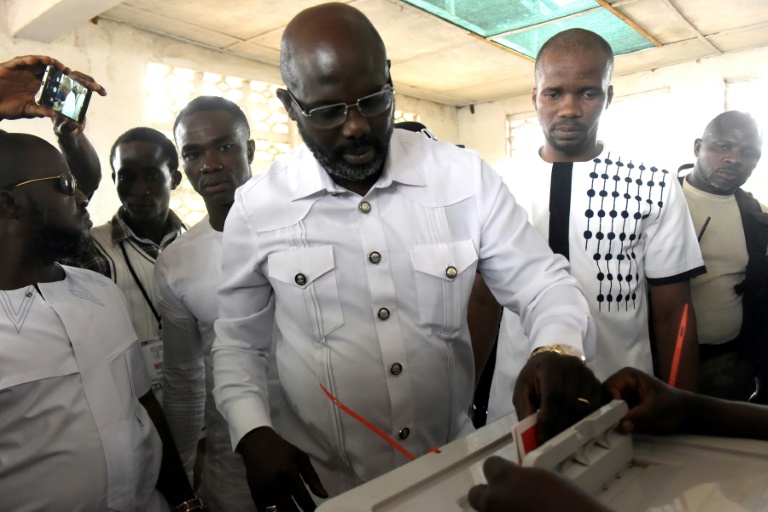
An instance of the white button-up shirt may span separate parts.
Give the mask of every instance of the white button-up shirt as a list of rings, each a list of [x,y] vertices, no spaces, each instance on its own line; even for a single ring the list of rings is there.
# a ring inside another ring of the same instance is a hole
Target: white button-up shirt
[[[321,384],[346,404],[418,456],[472,429],[467,415],[474,389],[473,355],[467,324],[467,305],[476,271],[480,272],[500,303],[519,313],[531,338],[540,344],[567,343],[583,349],[589,322],[588,310],[580,288],[568,274],[566,259],[552,254],[543,240],[537,235],[499,176],[475,153],[413,133],[395,130],[382,176],[363,198],[335,184],[305,146],[276,161],[267,173],[254,178],[238,190],[224,230],[222,285],[219,292],[220,312],[213,351],[216,404],[229,422],[233,447],[253,428],[271,425],[267,397],[266,370],[272,325],[276,326],[277,365],[283,394],[289,406],[276,430],[290,442],[309,453],[327,490],[333,495],[407,462],[406,458],[338,408],[322,393]]]
[[[56,510],[79,511],[112,510],[123,512],[166,511],[168,505],[155,489],[160,467],[162,447],[160,439],[147,413],[137,399],[150,391],[150,382],[143,363],[124,297],[118,288],[105,277],[86,270],[65,267],[65,280],[37,285],[15,290],[0,290],[0,449],[0,510]]]

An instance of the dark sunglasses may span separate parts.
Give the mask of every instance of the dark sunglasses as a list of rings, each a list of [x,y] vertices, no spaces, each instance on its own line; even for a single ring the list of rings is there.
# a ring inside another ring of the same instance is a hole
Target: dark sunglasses
[[[49,180],[59,180],[59,187],[63,193],[69,196],[74,196],[77,189],[77,183],[75,177],[71,174],[65,173],[61,175],[30,180],[17,184],[9,188],[15,188],[32,183]]]

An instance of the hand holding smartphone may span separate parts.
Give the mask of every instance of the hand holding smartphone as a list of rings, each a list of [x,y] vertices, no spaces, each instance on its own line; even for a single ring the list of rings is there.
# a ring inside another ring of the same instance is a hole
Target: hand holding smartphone
[[[83,121],[93,92],[80,82],[65,74],[56,67],[49,65],[46,69],[43,77],[41,86],[35,97],[35,102],[40,105],[48,107],[61,114],[79,123]]]

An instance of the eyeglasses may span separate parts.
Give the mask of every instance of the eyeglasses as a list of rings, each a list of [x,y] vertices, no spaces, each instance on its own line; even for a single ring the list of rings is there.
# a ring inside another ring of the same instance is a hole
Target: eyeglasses
[[[68,173],[61,174],[61,175],[30,180],[17,184],[8,188],[15,188],[32,183],[49,180],[53,180],[58,179],[60,188],[63,193],[69,196],[74,196],[77,189],[77,182],[74,176]]]
[[[291,98],[298,108],[302,115],[318,128],[330,128],[338,126],[344,123],[347,117],[349,108],[357,108],[361,115],[365,117],[371,117],[382,113],[386,111],[391,107],[395,91],[391,85],[386,85],[382,91],[360,98],[354,102],[349,104],[341,103],[318,107],[306,111],[291,92],[286,89]]]

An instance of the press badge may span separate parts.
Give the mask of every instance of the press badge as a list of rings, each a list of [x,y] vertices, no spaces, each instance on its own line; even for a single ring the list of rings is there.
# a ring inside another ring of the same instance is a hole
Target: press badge
[[[151,380],[151,390],[160,390],[163,386],[162,378],[163,358],[163,341],[158,337],[141,341],[140,343],[142,356],[145,362],[146,368]]]

